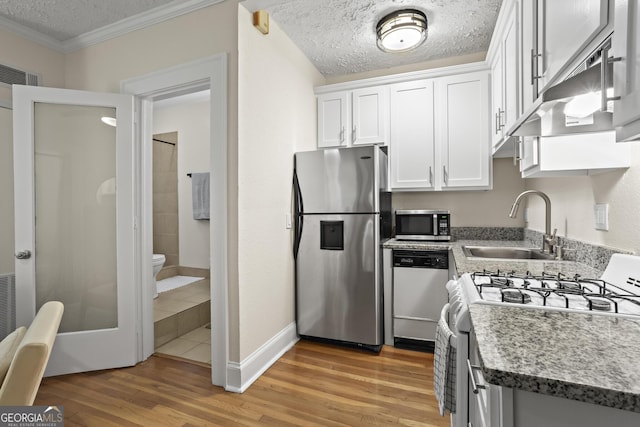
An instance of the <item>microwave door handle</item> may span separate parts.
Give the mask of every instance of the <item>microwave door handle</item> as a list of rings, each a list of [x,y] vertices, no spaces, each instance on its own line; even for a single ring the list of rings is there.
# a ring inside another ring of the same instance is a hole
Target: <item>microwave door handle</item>
[[[439,235],[438,222],[438,214],[433,214],[433,234],[434,236],[438,236]]]

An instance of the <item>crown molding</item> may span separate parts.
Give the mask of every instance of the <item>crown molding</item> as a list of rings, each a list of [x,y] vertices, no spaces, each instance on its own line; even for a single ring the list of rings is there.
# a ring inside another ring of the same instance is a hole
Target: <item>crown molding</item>
[[[59,52],[68,53],[118,37],[134,31],[148,27],[182,15],[190,13],[209,6],[224,2],[225,0],[176,0],[170,3],[124,19],[114,23],[61,42],[51,37],[4,18],[0,16],[0,28],[13,32],[24,38]]]
[[[26,39],[48,48],[63,53],[63,44],[59,41],[49,36],[7,19],[0,16],[0,29],[2,29],[16,34]]]

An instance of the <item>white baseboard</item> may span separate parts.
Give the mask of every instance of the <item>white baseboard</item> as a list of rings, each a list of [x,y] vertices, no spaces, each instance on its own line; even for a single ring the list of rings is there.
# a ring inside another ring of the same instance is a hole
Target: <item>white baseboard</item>
[[[232,392],[243,393],[254,382],[274,363],[299,340],[296,330],[296,323],[294,322],[286,327],[241,362],[229,362],[227,366],[227,385],[226,390]]]

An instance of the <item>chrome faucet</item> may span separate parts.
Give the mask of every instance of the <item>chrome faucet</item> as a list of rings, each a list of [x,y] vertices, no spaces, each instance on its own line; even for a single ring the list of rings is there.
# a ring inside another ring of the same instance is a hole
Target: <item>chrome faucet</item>
[[[515,218],[517,214],[521,200],[526,196],[533,194],[540,196],[545,201],[545,231],[542,248],[543,252],[551,254],[554,247],[557,243],[556,235],[557,229],[551,235],[550,225],[551,227],[551,202],[548,196],[543,192],[536,190],[527,190],[518,195],[513,205],[508,217]]]

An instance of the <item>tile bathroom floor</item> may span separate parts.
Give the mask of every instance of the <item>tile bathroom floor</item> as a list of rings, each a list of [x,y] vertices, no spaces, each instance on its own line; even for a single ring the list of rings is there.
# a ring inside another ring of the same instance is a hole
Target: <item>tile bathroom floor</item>
[[[211,364],[211,331],[207,326],[202,326],[163,345],[155,350],[159,353],[182,358],[192,360],[203,363]]]
[[[182,320],[182,313],[210,300],[210,282],[208,278],[176,289],[161,293],[154,300],[154,322],[158,328],[158,323],[173,316]],[[211,364],[211,331],[208,325],[197,327],[186,332],[155,349],[156,353],[164,354],[204,363]],[[178,328],[183,329],[184,325],[179,324]]]

